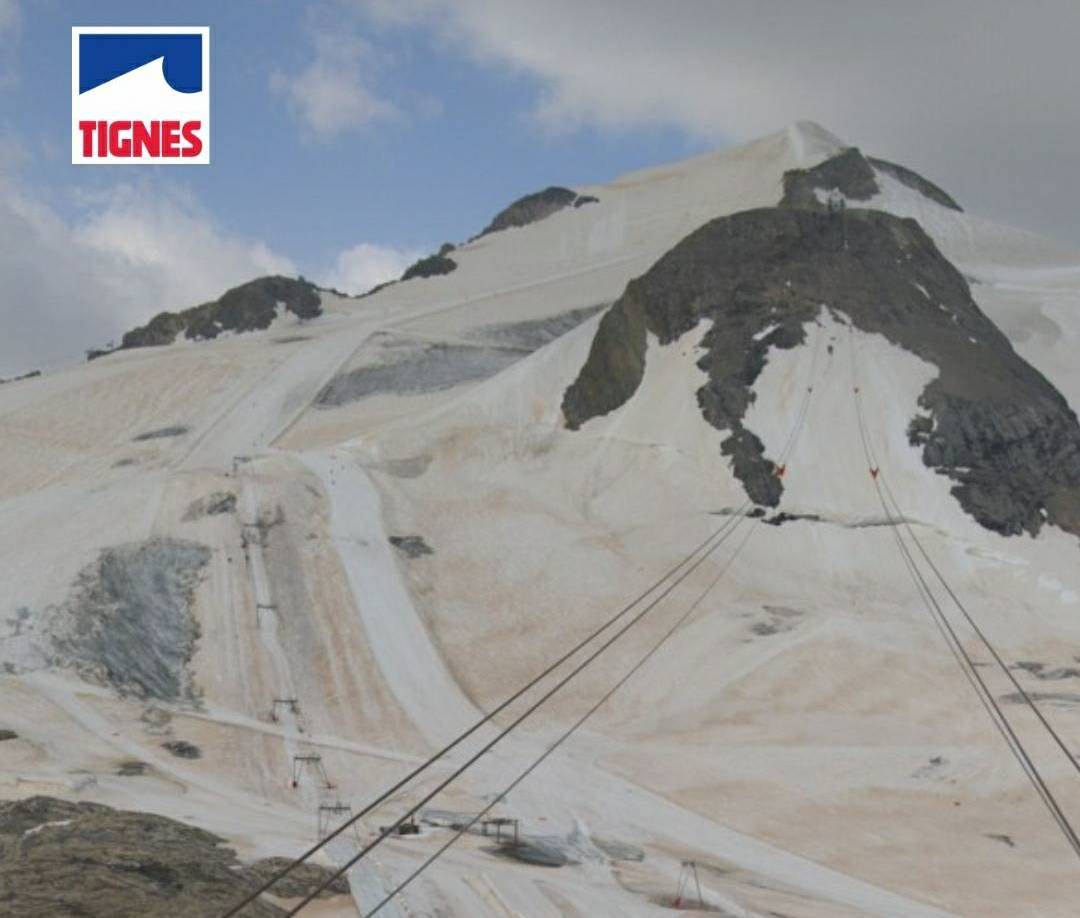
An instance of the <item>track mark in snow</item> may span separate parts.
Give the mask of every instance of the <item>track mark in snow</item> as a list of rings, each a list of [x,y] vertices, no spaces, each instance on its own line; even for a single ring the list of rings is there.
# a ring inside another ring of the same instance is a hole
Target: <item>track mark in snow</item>
[[[367,474],[347,454],[301,454],[301,459],[321,480],[330,507],[330,530],[371,648],[386,683],[421,734],[434,745],[442,745],[449,737],[481,716],[461,690],[433,644],[401,578],[392,547],[383,528],[379,494]]]

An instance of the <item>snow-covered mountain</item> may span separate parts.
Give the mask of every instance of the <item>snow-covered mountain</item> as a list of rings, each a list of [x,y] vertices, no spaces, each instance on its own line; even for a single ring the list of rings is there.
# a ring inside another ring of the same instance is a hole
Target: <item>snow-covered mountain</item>
[[[82,813],[64,800],[165,816],[223,837],[245,862],[297,854],[314,841],[326,803],[359,807],[541,670],[725,523],[740,532],[549,704],[440,796],[422,835],[391,839],[350,874],[353,894],[322,899],[303,914],[345,916],[371,906],[448,837],[448,814],[475,813],[635,662],[719,574],[724,574],[687,621],[599,713],[492,812],[520,820],[521,834],[561,868],[522,863],[470,834],[381,914],[468,916],[662,915],[669,912],[685,861],[694,861],[709,909],[734,916],[1070,916],[1074,856],[997,733],[925,609],[895,536],[917,539],[1045,716],[1065,738],[1080,735],[1080,428],[1071,407],[1079,403],[1080,253],[965,213],[945,192],[899,165],[864,156],[816,125],[804,122],[750,144],[576,190],[548,189],[500,213],[480,236],[422,261],[408,278],[360,298],[283,286],[275,279],[137,331],[126,347],[78,368],[0,386],[1,727],[0,793],[20,815],[0,871],[63,859],[111,810]],[[141,914],[218,914],[236,894],[226,862],[189,897],[205,850],[165,819],[153,829],[168,839],[128,870]],[[1080,820],[1078,777],[951,606],[960,635],[1064,811]],[[91,900],[117,916],[118,860],[100,856],[77,889],[53,882],[28,908]],[[363,822],[365,840],[422,796],[414,789]],[[353,841],[331,843],[320,864],[341,862]],[[444,762],[419,787],[431,789],[452,767]],[[882,479],[896,503],[881,506]]]

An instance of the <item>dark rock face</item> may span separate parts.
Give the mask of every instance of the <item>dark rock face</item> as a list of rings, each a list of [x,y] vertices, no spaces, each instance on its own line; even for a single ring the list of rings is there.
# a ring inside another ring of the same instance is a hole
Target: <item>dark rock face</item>
[[[876,211],[850,209],[841,215],[791,208],[767,208],[713,220],[690,235],[633,282],[601,321],[585,365],[564,396],[563,412],[571,430],[626,403],[642,381],[648,331],[666,345],[708,318],[714,323],[701,342],[706,352],[698,364],[710,377],[697,396],[706,421],[730,434],[721,446],[753,501],[775,507],[783,487],[758,438],[741,424],[770,347],[791,348],[804,342],[803,324],[813,321],[823,303],[865,332],[876,333],[937,367],[940,372],[919,397],[924,414],[908,431],[913,442],[922,445],[925,464],[956,481],[952,494],[979,523],[1002,534],[1037,533],[1045,520],[1080,535],[1080,424],[1064,398],[1024,360],[972,300],[967,284],[916,222]]]
[[[825,210],[825,206],[819,199],[815,191],[828,192],[836,188],[849,200],[866,201],[878,194],[880,190],[872,167],[857,148],[852,147],[808,170],[792,170],[785,173],[783,178],[784,194],[780,206],[817,210]]]
[[[0,742],[13,740],[18,738],[18,734],[16,732],[9,729],[0,729]]]
[[[401,282],[417,278],[428,278],[448,274],[455,270],[457,266],[456,262],[442,253],[438,253],[422,258],[407,268],[402,275]]]
[[[71,599],[51,613],[50,635],[56,664],[73,666],[86,679],[113,687],[122,694],[173,701],[198,699],[188,666],[200,630],[192,612],[195,588],[211,551],[199,543],[172,539],[157,539],[106,549],[79,576]]]
[[[888,161],[864,156],[856,147],[852,147],[808,170],[792,170],[784,174],[784,195],[780,206],[822,210],[827,208],[819,199],[816,192],[827,192],[837,188],[849,201],[867,201],[881,191],[874,170],[886,173],[935,202],[953,210],[961,211],[960,206],[946,192],[913,171]]]
[[[221,298],[177,313],[163,312],[153,318],[148,324],[125,333],[121,341],[120,349],[172,344],[180,333],[193,340],[214,339],[223,331],[244,332],[268,328],[278,313],[279,303],[287,310],[302,319],[314,318],[322,313],[318,287],[305,280],[278,276],[269,276],[254,280],[227,291]]]
[[[78,916],[82,918],[190,918],[221,913],[284,864],[279,858],[244,866],[217,835],[153,814],[116,810],[102,805],[35,796],[21,801],[0,803],[0,912],[11,918],[44,918],[48,916]],[[306,895],[331,875],[329,869],[307,864],[271,889],[274,895],[290,898]],[[280,918],[286,911],[261,898],[243,911],[252,918]],[[347,893],[347,881],[335,882],[325,896]]]
[[[515,227],[525,226],[539,221],[567,207],[579,207],[599,200],[592,196],[582,196],[565,187],[551,186],[541,191],[519,198],[497,214],[479,236]]]

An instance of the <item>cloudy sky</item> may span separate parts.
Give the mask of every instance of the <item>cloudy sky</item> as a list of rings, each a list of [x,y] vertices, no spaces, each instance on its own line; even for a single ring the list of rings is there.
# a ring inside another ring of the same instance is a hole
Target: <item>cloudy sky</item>
[[[215,297],[228,286],[267,272],[297,273],[349,290],[364,290],[443,241],[467,238],[511,198],[546,185],[601,181],[638,167],[753,138],[803,118],[817,121],[853,144],[916,169],[941,184],[971,211],[1080,244],[1080,105],[1075,60],[1080,41],[1080,5],[1073,0],[907,0],[572,0],[183,0],[94,0],[0,0],[0,376],[68,361],[159,311]],[[214,163],[208,167],[74,167],[69,164],[71,25],[210,24],[213,44]]]

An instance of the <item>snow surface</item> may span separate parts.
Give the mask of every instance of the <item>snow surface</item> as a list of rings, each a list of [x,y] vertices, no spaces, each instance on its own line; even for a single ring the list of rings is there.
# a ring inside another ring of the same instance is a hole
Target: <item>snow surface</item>
[[[600,201],[460,246],[453,274],[394,285],[366,299],[324,297],[325,314],[287,336],[281,328],[198,344],[121,352],[87,365],[0,387],[0,652],[3,723],[20,737],[0,746],[0,794],[46,793],[168,814],[227,836],[245,857],[295,853],[313,841],[319,803],[343,799],[357,809],[434,748],[543,667],[713,531],[745,497],[696,405],[703,324],[665,347],[649,340],[644,384],[625,406],[570,433],[561,423],[560,398],[586,359],[599,314],[493,376],[421,395],[386,391],[331,408],[314,404],[329,381],[374,359],[373,335],[447,344],[474,341],[491,325],[538,320],[617,299],[627,283],[708,218],[779,201],[785,169],[811,166],[844,146],[821,128],[804,122],[753,143],[582,189]],[[1068,916],[1074,861],[962,679],[917,599],[880,512],[859,444],[852,394],[855,361],[874,448],[908,519],[1008,660],[1067,667],[1080,637],[1075,539],[1048,528],[1037,538],[1002,538],[976,526],[906,440],[906,426],[934,369],[879,337],[852,332],[825,303],[802,348],[770,352],[745,423],[778,458],[810,385],[806,422],[786,468],[783,511],[816,517],[773,526],[753,522],[735,563],[696,614],[586,728],[498,807],[528,834],[594,852],[592,837],[641,847],[645,861],[540,868],[502,858],[479,836],[465,838],[397,903],[399,915],[663,915],[684,858],[698,860],[708,901],[735,916]],[[38,628],[101,549],[166,535],[207,545],[213,556],[194,601],[202,633],[191,669],[204,694],[199,704],[151,706],[49,667],[50,637]],[[877,206],[917,218],[974,284],[975,299],[1075,406],[1080,256],[1043,239],[943,208],[883,174]],[[475,813],[659,635],[731,557],[733,542],[514,737],[432,804],[446,810]],[[368,906],[446,838],[445,829],[428,829],[420,838],[390,840],[354,879],[354,897]],[[1080,787],[1015,706],[1022,734],[1069,812],[1080,815]],[[238,494],[237,513],[184,520],[190,503],[220,490]],[[327,791],[310,776],[289,787],[293,755],[318,752],[336,788]],[[390,823],[421,795],[412,790],[364,821],[362,838]],[[409,560],[389,546],[389,535],[421,535],[434,553]],[[493,733],[486,729],[420,783],[428,789]],[[1059,703],[1049,713],[1066,737],[1080,731],[1080,707]],[[180,760],[160,746],[172,738],[196,743],[203,757]],[[269,719],[273,698],[294,696],[303,716]],[[151,766],[144,778],[119,777],[116,763],[134,757]],[[356,915],[355,901],[341,896],[311,914]],[[1041,684],[1020,670],[1033,689],[1079,692],[1071,680]],[[138,441],[141,432],[186,426],[178,437]],[[339,862],[355,843],[344,839],[326,857]]]

